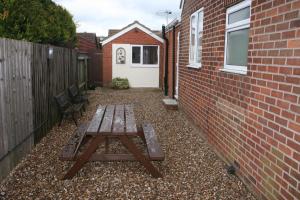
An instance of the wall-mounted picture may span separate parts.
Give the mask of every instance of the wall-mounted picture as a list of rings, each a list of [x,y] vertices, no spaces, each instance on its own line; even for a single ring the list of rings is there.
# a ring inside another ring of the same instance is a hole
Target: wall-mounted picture
[[[126,52],[124,48],[118,48],[116,52],[116,64],[125,64],[126,62]]]

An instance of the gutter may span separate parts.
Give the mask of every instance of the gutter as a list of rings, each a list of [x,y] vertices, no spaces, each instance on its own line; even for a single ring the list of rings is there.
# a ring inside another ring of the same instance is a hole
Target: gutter
[[[165,42],[165,61],[164,66],[165,64],[164,69],[164,95],[167,96],[168,96],[168,50],[169,42],[167,38],[166,37],[166,27],[164,26],[162,26],[162,36]]]
[[[176,73],[175,75],[176,67],[175,55],[176,53],[176,28],[174,24],[172,32],[173,37],[172,54],[172,69],[173,67],[172,76],[172,83],[173,81],[172,88],[172,98],[175,99],[175,88],[176,90],[175,86],[176,82],[175,84]]]

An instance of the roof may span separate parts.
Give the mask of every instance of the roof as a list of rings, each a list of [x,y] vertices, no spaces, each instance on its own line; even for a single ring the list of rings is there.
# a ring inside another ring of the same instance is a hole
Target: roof
[[[89,42],[95,43],[96,42],[97,44],[97,38],[96,33],[90,33],[84,32],[82,33],[77,33],[77,37],[78,36],[85,39],[91,41]]]
[[[122,30],[123,29],[109,29],[108,32],[108,37],[109,37],[116,34]],[[153,30],[151,31],[160,37],[162,37],[162,32],[158,30]]]
[[[166,27],[166,31],[172,30],[174,26],[175,27],[176,27],[180,25],[181,23],[182,22],[177,19],[174,19],[173,21],[169,23]]]
[[[109,37],[116,34],[117,33],[121,31],[121,29],[109,29],[108,32],[108,37]]]
[[[161,32],[159,31],[152,30],[137,21],[134,21],[134,22],[121,29],[110,29],[108,32],[108,36],[107,38],[103,40],[102,44],[104,45],[108,43],[126,33],[135,28],[137,28],[141,30],[155,39],[163,43],[164,41],[161,35]]]

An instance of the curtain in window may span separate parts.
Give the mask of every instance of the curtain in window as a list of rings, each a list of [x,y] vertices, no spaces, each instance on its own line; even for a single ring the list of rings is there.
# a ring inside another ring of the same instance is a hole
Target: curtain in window
[[[141,48],[139,47],[132,47],[132,63],[138,63],[139,65],[141,58]]]
[[[196,16],[194,16],[196,15],[192,16],[191,21],[191,36],[190,41],[191,39],[190,44],[190,61],[194,61],[195,57],[195,47],[196,43],[195,45],[196,41]]]
[[[144,46],[143,49],[143,64],[158,64],[158,55],[157,50],[158,52],[158,47],[156,46]]]

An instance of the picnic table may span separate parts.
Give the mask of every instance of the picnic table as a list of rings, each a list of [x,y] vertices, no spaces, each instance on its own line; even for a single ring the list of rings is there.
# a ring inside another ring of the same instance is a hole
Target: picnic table
[[[60,159],[65,160],[71,160],[75,161],[74,165],[70,168],[63,178],[64,179],[70,179],[83,167],[86,162],[93,161],[139,161],[151,174],[154,178],[162,177],[161,173],[154,167],[151,161],[159,161],[164,160],[164,155],[158,142],[153,126],[148,123],[142,124],[140,129],[137,127],[133,109],[133,105],[112,105],[102,106],[100,105],[89,124],[85,124],[79,127],[69,141],[64,147],[61,153]],[[120,140],[122,145],[127,149],[129,153],[117,154],[109,152],[109,141],[112,139],[116,139]],[[139,137],[144,142],[147,147],[147,153],[143,153],[144,151],[137,147],[137,146],[132,140],[133,137]],[[105,143],[105,149],[101,154],[96,151],[101,143]],[[79,153],[79,149],[86,144],[86,147],[80,155]]]

